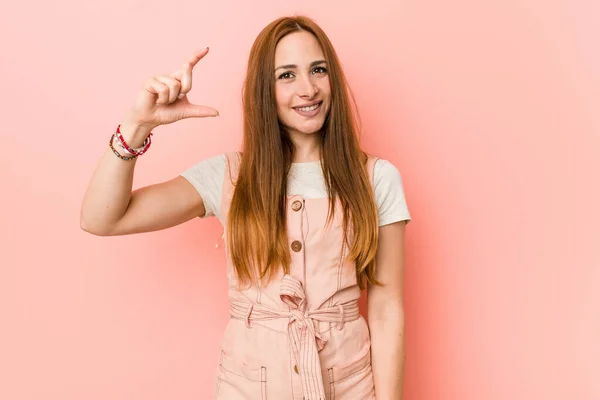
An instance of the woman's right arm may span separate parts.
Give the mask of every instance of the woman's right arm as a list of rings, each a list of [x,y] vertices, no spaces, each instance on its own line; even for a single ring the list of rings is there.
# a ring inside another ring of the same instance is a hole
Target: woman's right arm
[[[184,178],[180,176],[168,181],[143,187],[132,192],[134,170],[137,159],[124,161],[115,156],[109,147],[102,157],[94,173],[85,195],[81,209],[80,225],[83,230],[96,235],[105,236],[122,235],[160,230],[183,223],[195,217],[204,216],[205,210],[202,198],[194,187]],[[144,134],[144,129],[136,126],[130,127],[122,125],[120,130],[125,137],[131,137],[128,132]]]
[[[182,176],[160,183],[147,186],[132,192],[133,177],[137,158],[130,160],[124,160],[116,156],[108,145],[87,188],[81,207],[80,224],[82,229],[95,235],[106,236],[122,235],[160,230],[180,224],[198,216],[204,216],[205,208],[202,198],[196,189]],[[194,54],[182,69],[169,76],[159,76],[148,79],[133,108],[121,125],[120,130],[125,141],[133,148],[140,147],[153,129],[158,126],[168,124],[184,118],[218,116],[218,111],[210,107],[194,105],[188,101],[186,95],[191,89],[192,68],[208,52],[208,48]],[[121,154],[126,155],[117,145],[113,147]]]

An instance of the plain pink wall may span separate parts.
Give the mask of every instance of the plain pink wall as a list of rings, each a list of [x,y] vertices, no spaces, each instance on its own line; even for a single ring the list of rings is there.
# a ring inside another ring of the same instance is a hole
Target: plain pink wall
[[[166,231],[128,237],[98,238],[79,229],[79,207],[89,179],[113,131],[147,76],[172,72],[193,50],[209,45],[212,52],[196,67],[190,100],[219,108],[219,119],[187,120],[157,129],[151,150],[137,162],[135,188],[169,179],[201,159],[237,148],[241,138],[240,92],[250,46],[261,28],[278,16],[304,12],[323,26],[339,52],[362,112],[365,149],[392,161],[401,171],[413,220],[407,230],[406,306],[407,356],[405,400],[600,400],[600,215],[599,211],[600,93],[599,5],[598,1],[379,1],[232,1],[213,2],[128,0],[94,3],[74,1],[3,4],[0,14],[1,134],[0,341],[0,400],[112,400],[209,399],[219,342],[228,315],[223,251],[214,247],[221,232],[217,219],[191,222]]]

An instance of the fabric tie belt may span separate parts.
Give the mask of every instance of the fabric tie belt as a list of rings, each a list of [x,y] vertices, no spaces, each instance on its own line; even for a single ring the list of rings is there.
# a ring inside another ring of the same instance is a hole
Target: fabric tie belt
[[[322,350],[328,338],[315,330],[314,321],[338,323],[338,329],[342,329],[345,321],[351,321],[359,318],[358,300],[328,308],[315,310],[307,310],[307,304],[306,295],[301,282],[289,274],[283,277],[280,292],[280,297],[283,302],[290,307],[290,311],[277,310],[249,302],[232,300],[230,304],[230,313],[233,318],[244,320],[249,328],[251,320],[270,320],[282,318],[288,318],[287,332],[291,344],[301,380],[305,400],[325,400],[325,395],[318,352]]]

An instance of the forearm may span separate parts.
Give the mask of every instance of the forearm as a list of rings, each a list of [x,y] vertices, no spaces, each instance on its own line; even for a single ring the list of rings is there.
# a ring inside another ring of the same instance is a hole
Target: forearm
[[[126,212],[131,196],[133,182],[134,170],[137,160],[135,159],[125,161],[117,157],[110,148],[107,141],[107,148],[94,172],[83,199],[80,216],[81,226],[84,230],[99,234],[107,232]],[[132,147],[140,147],[150,131],[146,128],[124,122],[121,127],[122,134],[126,142]],[[127,155],[117,146],[113,146],[120,154]]]
[[[371,345],[372,365],[375,383],[375,389],[377,400],[402,400],[402,395],[405,361],[405,350],[404,317],[403,311],[399,309],[393,310],[393,309],[380,312],[374,316],[369,315],[369,326],[371,337]]]

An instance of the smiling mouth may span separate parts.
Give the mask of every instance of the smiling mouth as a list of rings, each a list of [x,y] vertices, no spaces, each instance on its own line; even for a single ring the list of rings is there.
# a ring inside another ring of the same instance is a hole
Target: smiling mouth
[[[303,112],[309,112],[313,111],[317,109],[321,106],[322,102],[322,101],[319,102],[314,104],[310,106],[304,107],[293,107],[293,109]]]

